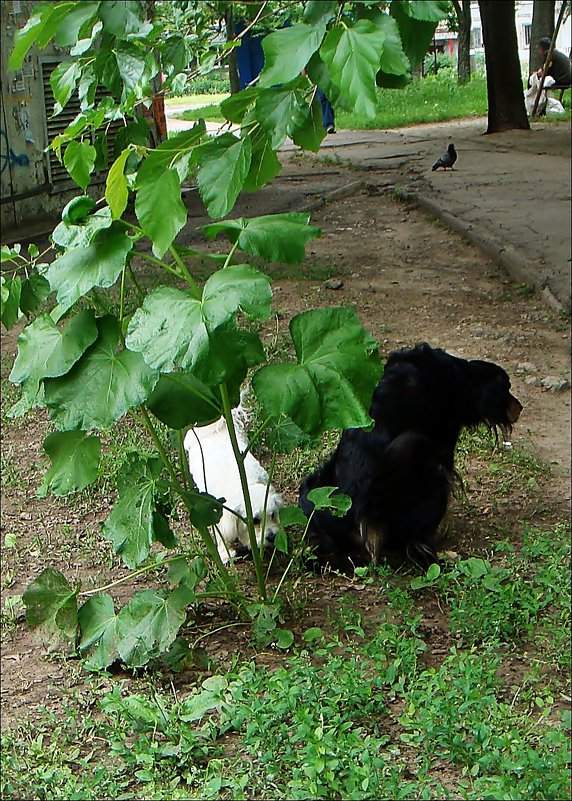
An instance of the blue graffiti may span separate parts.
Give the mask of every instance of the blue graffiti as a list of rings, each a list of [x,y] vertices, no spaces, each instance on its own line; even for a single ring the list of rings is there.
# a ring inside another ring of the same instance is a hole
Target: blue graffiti
[[[29,159],[26,153],[16,154],[9,146],[7,136],[4,130],[0,129],[1,150],[0,155],[0,174],[2,174],[9,165],[24,167],[29,165]]]

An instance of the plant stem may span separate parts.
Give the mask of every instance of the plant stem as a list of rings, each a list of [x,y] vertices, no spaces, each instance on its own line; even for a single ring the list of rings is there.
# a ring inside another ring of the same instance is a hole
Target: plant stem
[[[232,246],[223,265],[223,269],[229,266],[230,263],[233,255],[237,248],[238,244],[238,237],[237,240]]]
[[[78,593],[78,597],[88,596],[106,591],[127,581],[150,571],[159,569],[163,566],[171,563],[179,559],[187,556],[187,554],[179,554],[165,559],[160,562],[147,565],[132,572],[101,587],[90,590],[86,590]]]
[[[124,315],[124,305],[125,285],[126,265],[124,265],[121,275],[120,292],[120,312],[119,319],[120,327],[122,327]]]
[[[131,279],[134,285],[141,302],[145,299],[145,294],[135,276],[133,268],[129,261],[128,267]]]
[[[256,574],[259,593],[261,600],[266,601],[266,589],[264,572],[256,538],[253,516],[252,506],[244,463],[244,458],[240,450],[237,439],[228,392],[226,384],[219,385],[223,407],[223,411],[229,433],[231,444],[238,468],[245,505],[248,533]]]
[[[144,252],[138,251],[134,254],[138,257],[148,261],[151,263],[155,264],[180,279],[182,277],[178,271],[174,269],[169,265],[162,261]]]
[[[175,245],[169,245],[169,250],[177,264],[183,276],[187,281],[192,291],[193,295],[199,299],[202,297],[202,291],[189,271],[187,267],[174,246]]]

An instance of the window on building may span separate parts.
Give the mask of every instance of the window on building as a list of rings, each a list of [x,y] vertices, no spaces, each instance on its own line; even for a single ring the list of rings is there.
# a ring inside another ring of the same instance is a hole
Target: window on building
[[[531,41],[531,35],[532,25],[530,24],[523,25],[524,41],[525,46],[529,46]]]
[[[482,28],[473,28],[471,31],[471,48],[482,48],[483,44],[482,35]]]

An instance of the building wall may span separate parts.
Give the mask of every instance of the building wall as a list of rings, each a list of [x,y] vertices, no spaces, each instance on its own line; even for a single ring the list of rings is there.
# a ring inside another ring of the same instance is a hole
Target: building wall
[[[40,222],[58,213],[62,206],[62,192],[54,193],[50,187],[45,149],[47,144],[44,97],[39,53],[35,49],[31,51],[21,69],[16,72],[7,70],[7,63],[12,49],[15,32],[25,24],[36,2],[6,0],[0,3],[0,43],[2,80],[0,109],[1,179],[1,221],[4,241],[14,227]],[[42,57],[58,61],[64,56],[60,48],[49,46],[42,53]]]

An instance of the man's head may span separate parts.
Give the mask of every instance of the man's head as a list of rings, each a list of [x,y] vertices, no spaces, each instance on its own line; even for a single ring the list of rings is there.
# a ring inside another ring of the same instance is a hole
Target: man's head
[[[545,56],[549,49],[551,45],[551,41],[549,37],[543,37],[538,41],[537,50],[541,56]]]

